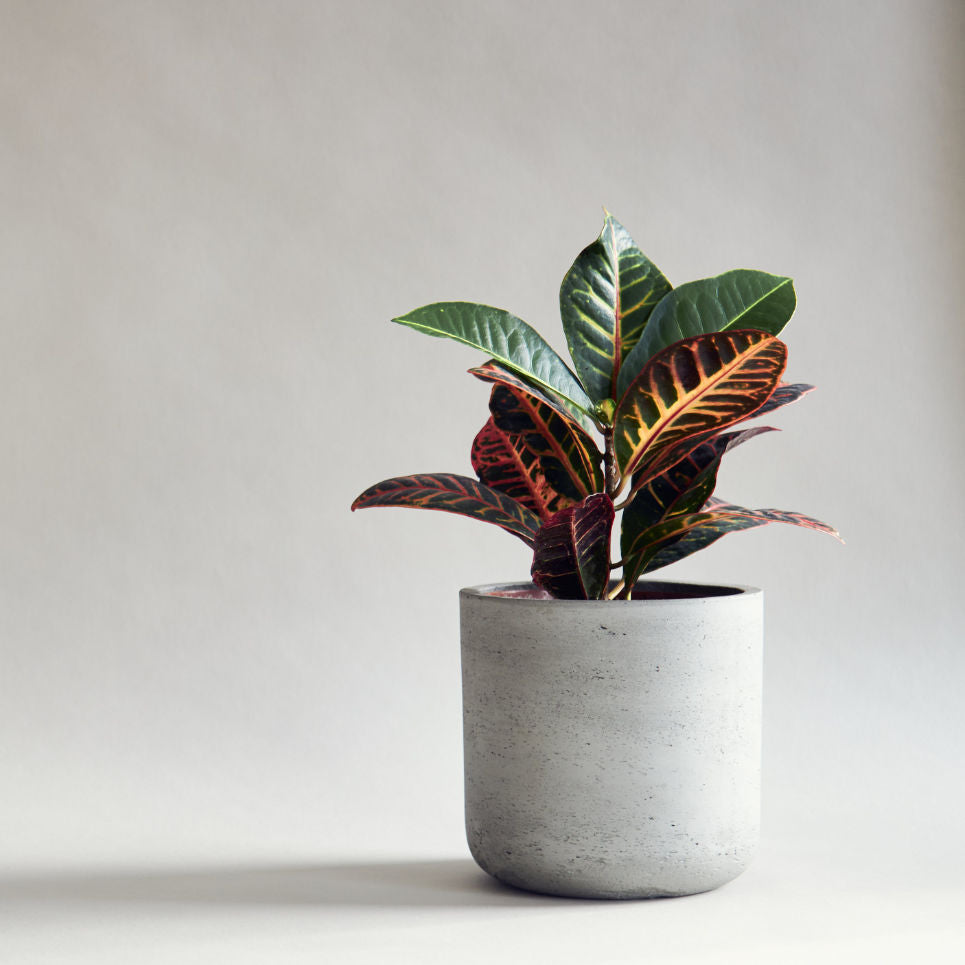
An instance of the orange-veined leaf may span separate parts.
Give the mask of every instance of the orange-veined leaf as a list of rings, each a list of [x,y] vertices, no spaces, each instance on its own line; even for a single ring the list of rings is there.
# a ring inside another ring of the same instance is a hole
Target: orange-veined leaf
[[[633,494],[623,513],[621,533],[621,551],[624,557],[631,553],[633,545],[642,532],[660,523],[668,516],[698,512],[711,496],[716,484],[718,471],[724,455],[733,448],[760,434],[776,430],[766,425],[727,433],[720,433],[695,448],[666,470],[639,486],[634,485]]]
[[[604,483],[601,469],[602,455],[591,438],[580,428],[561,418],[554,409],[540,401],[526,390],[497,383],[492,390],[490,400],[490,411],[496,426],[513,438],[515,446],[526,450],[537,457],[540,469],[548,484],[557,492],[574,502],[603,489]]]
[[[398,506],[442,511],[470,517],[494,524],[517,536],[530,546],[534,544],[540,524],[537,514],[510,497],[469,477],[446,473],[434,473],[390,478],[370,487],[357,497],[351,506],[352,510],[381,506]]]
[[[786,346],[779,340],[760,331],[729,331],[722,333],[711,333],[683,340],[668,347],[650,360],[619,402],[614,417],[614,442],[618,467],[624,476],[658,465],[661,472],[686,453],[678,450],[690,440],[702,440],[706,434],[722,429],[750,415],[761,407],[773,393],[786,364]],[[668,452],[674,452],[675,458],[668,462]]]
[[[773,509],[749,509],[712,497],[701,512],[671,516],[658,525],[640,533],[625,557],[624,577],[629,588],[642,574],[670,564],[708,546],[728,533],[759,527],[774,522],[779,522],[809,528],[829,535],[842,542],[840,535],[829,525],[804,514]]]
[[[574,500],[561,495],[548,484],[540,468],[539,457],[498,427],[491,416],[472,442],[471,460],[473,468],[482,483],[516,500],[545,520],[555,512],[572,504]]]

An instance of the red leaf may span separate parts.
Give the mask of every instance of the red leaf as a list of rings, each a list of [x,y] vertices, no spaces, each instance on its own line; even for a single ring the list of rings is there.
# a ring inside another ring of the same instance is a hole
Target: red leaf
[[[556,513],[542,525],[537,536],[531,573],[535,583],[561,599],[601,599],[607,587],[610,569],[609,562],[610,535],[614,517],[613,503],[607,494],[597,493],[588,497],[578,504]]]

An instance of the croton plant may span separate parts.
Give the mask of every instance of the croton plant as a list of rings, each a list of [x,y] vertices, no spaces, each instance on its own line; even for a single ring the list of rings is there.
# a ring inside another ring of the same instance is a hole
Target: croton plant
[[[457,513],[497,525],[522,540],[533,552],[532,581],[554,597],[566,599],[629,599],[639,578],[708,546],[725,534],[781,521],[838,536],[830,526],[799,513],[743,507],[713,496],[723,454],[773,427],[742,425],[804,396],[813,386],[782,381],[787,352],[779,336],[797,303],[791,279],[754,270],[737,270],[673,287],[615,218],[607,214],[600,237],[581,252],[564,278],[559,292],[562,323],[575,371],[524,321],[504,310],[467,302],[442,302],[421,307],[393,321],[430,335],[447,337],[484,352],[490,359],[469,373],[491,385],[488,419],[471,444],[471,462],[477,478],[445,472],[389,478],[365,490],[351,507],[404,506]],[[619,559],[611,561],[612,527],[621,510]]]

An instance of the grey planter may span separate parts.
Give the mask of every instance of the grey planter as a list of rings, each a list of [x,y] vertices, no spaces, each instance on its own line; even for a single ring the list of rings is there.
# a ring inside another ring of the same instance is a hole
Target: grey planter
[[[638,592],[670,594],[670,599],[635,599],[628,602],[527,599],[531,584],[481,586],[460,591],[464,712],[466,826],[470,849],[480,868],[511,886],[547,894],[593,898],[633,898],[686,895],[714,889],[745,870],[756,849],[759,828],[762,637],[762,591],[749,587],[653,582],[639,583]]]

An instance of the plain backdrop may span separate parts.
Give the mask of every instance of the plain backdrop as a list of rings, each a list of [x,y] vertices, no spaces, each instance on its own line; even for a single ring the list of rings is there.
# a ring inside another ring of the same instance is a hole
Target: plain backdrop
[[[611,937],[657,907],[665,928],[696,935],[695,907],[729,927],[734,956],[782,948],[785,961],[809,961],[806,943],[831,934],[843,962],[875,940],[880,953],[932,939],[965,948],[963,682],[963,416],[965,209],[965,6],[954,0],[615,2],[40,2],[3,0],[0,12],[0,881],[11,961],[113,960],[109,917],[94,927],[74,906],[95,879],[103,902],[238,901],[312,904],[313,886],[269,868],[349,868],[324,886],[347,914],[368,903],[389,916],[416,961],[467,960],[491,932],[488,917],[457,924],[404,897],[430,881],[467,915],[474,892],[463,839],[457,589],[528,575],[526,548],[497,529],[439,513],[348,509],[355,494],[383,477],[417,471],[469,472],[469,444],[486,417],[487,388],[464,373],[482,355],[390,324],[389,318],[432,300],[465,299],[501,306],[528,320],[562,351],[557,288],[573,257],[598,234],[606,205],[675,284],[742,266],[794,276],[798,295],[787,376],[819,390],[772,419],[781,429],[728,456],[717,492],[742,504],[799,510],[836,524],[848,543],[777,525],[729,537],[665,575],[763,586],[766,600],[764,839],[759,865],[712,900],[598,910]],[[541,937],[557,960],[591,924],[588,908],[480,892],[512,920],[520,957]],[[222,925],[199,923],[170,961],[248,961],[220,946]],[[142,946],[127,924],[128,961],[163,961],[175,926]],[[378,921],[331,961],[380,961]],[[267,920],[307,955],[325,940]],[[193,873],[228,862],[252,868],[253,880]],[[635,960],[614,937],[601,961]],[[714,959],[690,944],[673,961]],[[795,902],[818,924],[805,935]],[[248,917],[247,953],[262,948]]]

